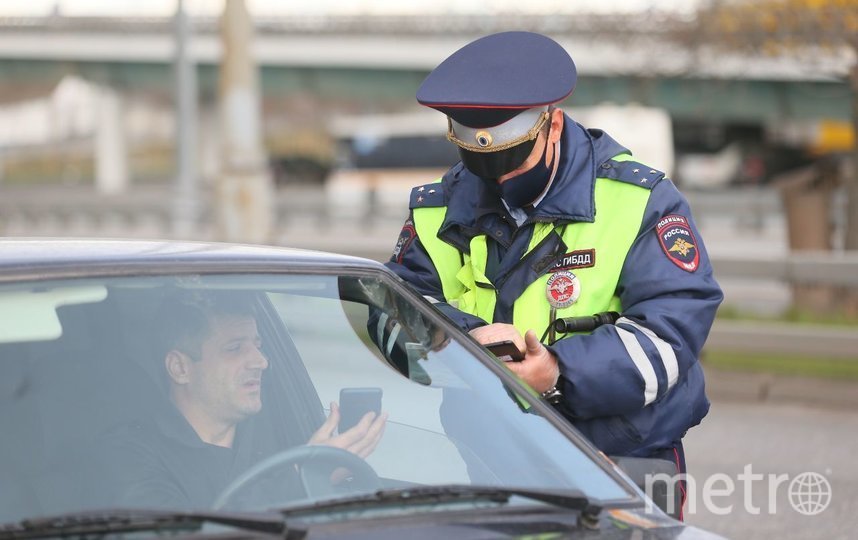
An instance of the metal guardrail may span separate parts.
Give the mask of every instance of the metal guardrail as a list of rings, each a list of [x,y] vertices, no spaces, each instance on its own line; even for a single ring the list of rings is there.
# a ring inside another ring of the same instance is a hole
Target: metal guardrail
[[[5,223],[17,222],[15,233],[37,236],[52,235],[96,235],[170,238],[170,191],[160,188],[153,188],[113,197],[101,197],[81,189],[34,191],[0,189],[0,235]],[[374,208],[354,209],[347,218],[329,204],[323,191],[317,188],[291,189],[279,191],[274,202],[277,226],[275,242],[290,246],[350,253],[378,260],[387,259],[405,213]],[[718,321],[712,329],[707,347],[758,352],[858,359],[858,328],[833,328],[820,326],[753,322]],[[774,258],[713,256],[712,261],[717,277],[797,284],[858,287],[858,254],[807,252]],[[770,212],[777,210],[771,194],[759,193],[763,200],[749,201],[741,194],[733,195]],[[730,208],[727,195],[702,207]],[[200,229],[199,238],[204,239],[211,226],[205,223]],[[210,194],[203,194],[202,208],[211,208],[207,200]],[[210,212],[203,211],[201,221],[211,220]],[[695,208],[696,216],[708,214]],[[712,214],[722,219],[723,213],[717,211]]]
[[[858,286],[858,253],[803,252],[791,254],[785,257],[768,259],[749,257],[713,257],[712,261],[717,277],[733,277],[757,279],[775,280],[791,284],[830,285],[852,287]]]
[[[858,328],[834,327],[801,324],[735,321],[727,321],[717,320],[713,326],[706,344],[706,348],[748,352],[755,353],[786,354],[813,357],[840,358],[858,361]]]
[[[749,219],[760,216],[782,213],[782,203],[779,193],[771,187],[745,187],[743,188],[732,188],[728,190],[713,190],[683,191],[693,211],[696,218],[701,217],[705,219],[710,216],[737,215],[743,215]]]
[[[4,223],[17,223],[15,234],[28,229],[29,234],[40,235],[84,232],[87,227],[93,231],[88,234],[98,234],[100,225],[107,223],[113,234],[170,236],[171,190],[161,186],[142,187],[121,195],[100,196],[85,188],[53,189],[12,189],[0,187],[0,235]],[[717,276],[772,280],[788,283],[858,286],[858,254],[809,252],[776,258],[712,256]],[[401,208],[378,208],[357,200],[352,208],[337,208],[330,203],[323,190],[317,187],[290,188],[277,191],[274,205],[278,234],[288,236],[291,228],[298,224],[305,229],[325,230],[338,227],[339,222],[353,221],[348,225],[383,231],[398,227],[405,218],[404,202]],[[779,211],[777,195],[773,190],[752,189],[705,194],[688,194],[698,220],[704,222],[709,217],[746,216],[753,207],[758,214],[775,214]],[[200,195],[200,220],[204,223],[211,220],[211,193],[203,189]],[[378,240],[379,257],[386,257],[395,231],[382,235]],[[370,239],[362,238],[368,253],[373,251]],[[348,249],[349,238],[342,238],[343,249]],[[334,239],[324,245],[337,249]],[[137,234],[138,223],[144,225]]]
[[[807,324],[717,320],[713,326],[706,344],[706,348],[759,353],[797,355],[811,357],[840,358],[858,361],[858,327],[837,327]],[[774,280],[793,285],[823,285],[858,288],[858,253],[802,252],[774,259],[766,259],[746,257],[713,257],[712,262],[716,275],[720,278],[737,278],[770,281]]]
[[[47,217],[53,222],[69,217],[96,223],[106,214],[112,221],[120,217],[132,223],[141,219],[164,221],[163,228],[170,231],[169,221],[174,193],[171,186],[159,184],[138,186],[124,193],[112,195],[97,194],[91,186],[56,186],[41,188],[28,188],[0,185],[0,218],[34,221]],[[743,189],[726,192],[686,193],[699,223],[704,223],[711,217],[734,217],[747,220],[752,216],[771,216],[780,213],[779,199],[772,189]],[[276,191],[274,203],[278,219],[298,216],[304,221],[314,216],[323,217],[340,211],[331,205],[323,188],[316,186],[290,186]],[[403,220],[407,189],[396,209],[372,201],[372,196],[356,202],[350,213],[362,214],[370,222],[382,221],[395,215],[397,221]],[[199,193],[200,221],[209,220],[212,203],[211,186],[201,186]]]

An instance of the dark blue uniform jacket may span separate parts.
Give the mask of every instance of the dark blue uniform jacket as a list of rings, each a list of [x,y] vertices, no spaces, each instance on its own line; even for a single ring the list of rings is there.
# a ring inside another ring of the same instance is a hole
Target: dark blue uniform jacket
[[[601,130],[588,130],[566,117],[562,137],[559,170],[547,195],[520,228],[508,214],[492,185],[472,175],[459,163],[445,174],[443,182],[412,191],[411,206],[447,206],[447,213],[438,237],[465,253],[473,236],[485,233],[490,241],[487,275],[498,288],[498,300],[493,322],[512,322],[512,306],[516,298],[536,277],[531,266],[518,264],[528,245],[535,221],[593,222],[599,209],[594,208],[595,176],[608,177],[652,190],[637,237],[627,255],[616,291],[622,303],[622,319],[615,325],[602,326],[589,335],[575,335],[558,340],[551,348],[559,360],[564,401],[558,409],[602,451],[613,455],[652,456],[677,446],[687,430],[701,421],[709,407],[698,357],[723,296],[713,276],[708,256],[690,214],[687,201],[663,174],[650,175],[648,183],[642,183],[638,169],[652,170],[636,162],[613,162],[610,158],[628,151]],[[388,267],[423,294],[441,302],[437,305],[464,329],[471,329],[486,323],[445,303],[440,282],[434,265],[413,229],[411,215]],[[658,225],[667,216],[684,218],[700,257],[693,272],[681,267],[682,261],[659,241]]]

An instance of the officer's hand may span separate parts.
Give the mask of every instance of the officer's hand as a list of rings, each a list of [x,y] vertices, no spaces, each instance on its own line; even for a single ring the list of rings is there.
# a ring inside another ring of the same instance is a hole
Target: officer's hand
[[[367,412],[356,425],[343,433],[334,435],[340,418],[339,408],[337,402],[332,402],[330,415],[318,430],[313,434],[308,442],[309,445],[325,445],[344,449],[362,458],[367,458],[375,449],[383,434],[388,414],[384,412],[377,416],[374,412]]]
[[[525,341],[519,332],[513,325],[504,323],[494,323],[481,327],[479,327],[469,331],[471,336],[483,345],[508,340],[512,341],[520,351],[525,352]]]
[[[533,330],[528,330],[525,335],[526,349],[525,358],[519,362],[506,362],[506,366],[539,393],[545,392],[557,384],[560,374],[558,362],[555,356],[541,343]]]

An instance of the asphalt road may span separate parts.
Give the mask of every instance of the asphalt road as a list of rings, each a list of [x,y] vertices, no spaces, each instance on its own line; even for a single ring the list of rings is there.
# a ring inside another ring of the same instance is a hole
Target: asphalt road
[[[685,440],[689,473],[696,485],[690,493],[686,521],[691,524],[736,539],[858,539],[858,412],[853,409],[830,409],[793,405],[714,401],[711,411],[702,424],[689,432]],[[790,488],[794,479],[805,472],[820,473],[831,485],[830,505],[819,514],[810,516],[799,513],[790,502]],[[775,480],[781,474],[781,483]]]

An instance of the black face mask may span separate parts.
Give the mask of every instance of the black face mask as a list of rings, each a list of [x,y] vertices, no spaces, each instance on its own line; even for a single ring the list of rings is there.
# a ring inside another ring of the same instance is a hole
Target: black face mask
[[[525,161],[532,151],[537,139],[533,139],[501,151],[481,153],[458,148],[460,157],[464,165],[470,172],[483,179],[492,181],[516,169]]]
[[[501,197],[510,207],[523,208],[530,205],[545,192],[551,179],[558,153],[556,148],[550,164],[546,166],[545,161],[549,142],[546,142],[545,148],[537,163],[530,169],[504,181],[499,186]]]

